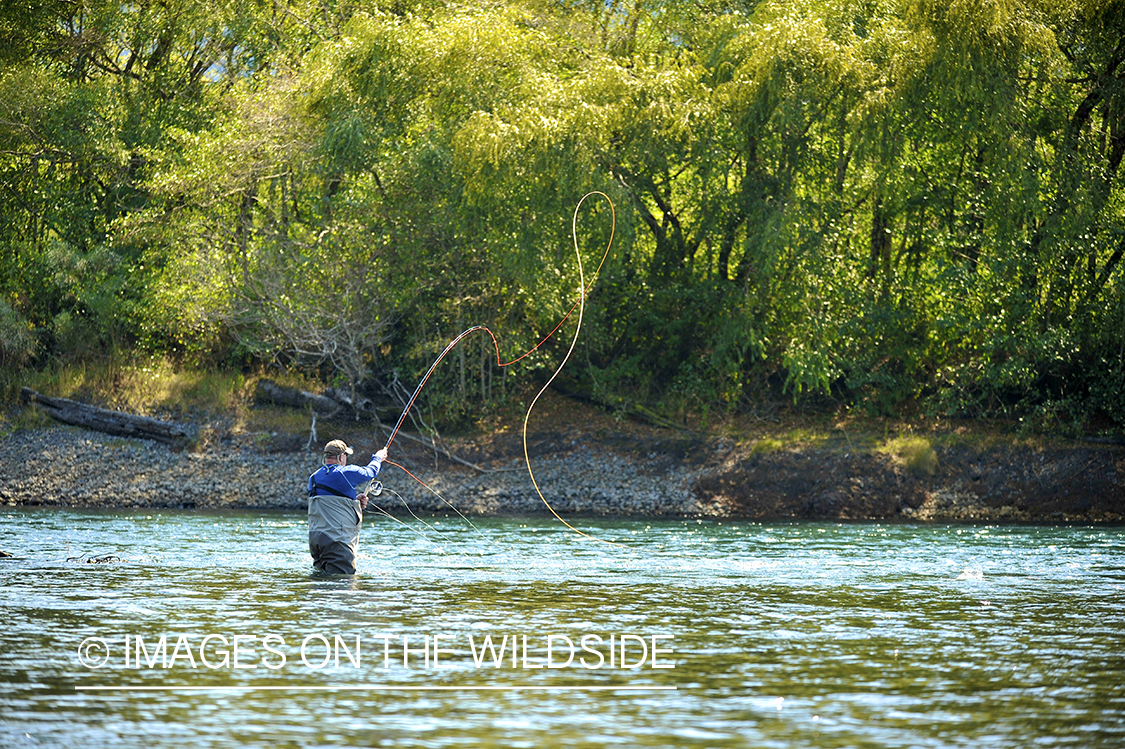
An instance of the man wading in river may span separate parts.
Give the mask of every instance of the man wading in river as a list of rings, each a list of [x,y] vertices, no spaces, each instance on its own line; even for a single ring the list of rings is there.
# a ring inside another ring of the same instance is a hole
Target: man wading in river
[[[354,451],[341,440],[331,440],[324,447],[324,465],[310,476],[308,485],[309,505],[309,548],[316,568],[325,572],[355,575],[360,526],[368,498],[365,492],[375,479],[387,454],[385,447],[376,452],[367,466],[347,466],[347,457]]]

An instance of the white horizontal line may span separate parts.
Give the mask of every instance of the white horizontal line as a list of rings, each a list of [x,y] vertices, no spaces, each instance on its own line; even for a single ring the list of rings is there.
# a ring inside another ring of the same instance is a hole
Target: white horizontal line
[[[678,691],[676,686],[615,686],[593,685],[565,685],[561,686],[541,685],[469,686],[403,686],[372,684],[341,686],[308,686],[304,685],[288,686],[263,685],[185,686],[75,686],[75,691],[220,691],[342,691],[539,691]]]

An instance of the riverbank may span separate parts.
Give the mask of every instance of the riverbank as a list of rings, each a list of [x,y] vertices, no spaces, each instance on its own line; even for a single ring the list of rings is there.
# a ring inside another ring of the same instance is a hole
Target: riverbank
[[[952,427],[904,439],[877,439],[840,424],[809,431],[729,425],[709,433],[661,429],[618,418],[555,395],[539,406],[527,442],[535,481],[554,510],[565,515],[702,518],[1072,522],[1125,522],[1125,447],[961,434]],[[32,506],[304,509],[305,477],[319,465],[319,447],[307,451],[308,434],[242,434],[207,426],[212,437],[187,450],[53,424],[33,429],[17,429],[0,440],[0,504]],[[478,434],[442,440],[442,447],[461,461],[401,437],[393,444],[391,457],[432,488],[433,492],[393,465],[380,476],[387,490],[378,505],[390,513],[536,514],[548,512],[529,476],[518,429],[498,423]],[[356,460],[364,460],[385,440],[360,423],[321,424],[320,435],[341,436],[357,447]]]
[[[304,509],[307,477],[320,463],[320,450],[274,450],[269,446],[228,445],[201,451],[177,450],[151,441],[117,438],[67,426],[17,431],[0,441],[0,504],[30,506]],[[618,516],[694,516],[710,514],[695,498],[690,488],[691,472],[654,473],[628,459],[587,445],[574,445],[557,455],[539,455],[533,459],[535,477],[552,507],[560,513]],[[422,449],[407,446],[390,456],[430,486],[430,490],[395,466],[386,466],[380,477],[386,490],[376,503],[390,513],[534,514],[548,511],[531,484],[524,460],[504,457],[489,461],[490,468],[472,470]],[[359,448],[352,463],[370,460],[370,440],[347,436],[350,444],[368,446],[367,452]]]

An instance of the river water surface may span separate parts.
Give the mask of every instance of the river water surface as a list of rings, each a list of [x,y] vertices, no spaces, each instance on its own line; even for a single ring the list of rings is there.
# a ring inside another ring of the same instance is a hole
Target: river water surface
[[[625,546],[595,543],[548,519],[439,519],[409,526],[369,515],[362,534],[361,574],[353,578],[314,575],[307,553],[306,521],[301,515],[6,510],[0,514],[0,549],[15,556],[0,562],[0,746],[108,747],[347,746],[461,747],[596,746],[802,747],[1125,747],[1125,528],[1098,527],[575,521],[578,528]]]

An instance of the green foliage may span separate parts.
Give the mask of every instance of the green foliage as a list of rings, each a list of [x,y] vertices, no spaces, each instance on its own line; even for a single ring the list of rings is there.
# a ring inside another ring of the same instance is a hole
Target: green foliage
[[[1025,416],[1051,428],[1079,429],[1090,418],[1125,423],[1125,187],[1120,167],[1125,151],[1125,3],[902,0],[710,0],[700,3],[598,3],[574,0],[465,4],[298,0],[281,12],[258,3],[41,3],[0,10],[0,28],[10,39],[0,77],[0,325],[5,363],[86,359],[108,346],[235,368],[267,361],[353,387],[377,372],[412,382],[457,332],[481,323],[498,332],[503,362],[536,345],[576,301],[579,282],[569,231],[575,203],[593,189],[608,194],[618,210],[613,252],[589,296],[581,346],[570,376],[588,391],[678,411],[737,411],[765,394],[826,398],[889,415],[918,404],[933,413]],[[473,336],[434,374],[429,404],[470,415],[554,370],[574,322],[552,343],[503,373],[484,334]],[[589,200],[580,216],[578,246],[590,274],[611,231],[606,203]]]
[[[919,475],[927,475],[931,476],[935,473],[938,461],[937,455],[929,439],[919,436],[905,435],[887,440],[876,447],[876,451],[887,454],[896,462],[912,473]]]
[[[35,341],[30,323],[11,306],[6,300],[0,299],[0,368],[18,368],[26,364],[31,358],[35,350]]]

